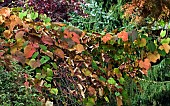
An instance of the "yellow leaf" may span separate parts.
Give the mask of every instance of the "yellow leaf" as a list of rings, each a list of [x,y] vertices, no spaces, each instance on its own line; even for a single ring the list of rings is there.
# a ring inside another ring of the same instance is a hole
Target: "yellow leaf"
[[[140,42],[140,45],[138,46],[142,47],[146,46],[146,39],[144,38],[142,38]]]
[[[147,57],[151,62],[156,63],[157,60],[160,59],[160,54],[158,52],[154,52],[154,54],[153,54],[150,52],[149,52]]]
[[[10,30],[5,30],[3,33],[4,37],[8,39],[9,39],[13,36],[12,35]]]
[[[85,68],[83,69],[82,70],[82,71],[85,76],[89,76],[93,74],[87,69]]]
[[[164,51],[168,54],[170,49],[170,45],[167,44],[169,43],[165,43],[163,44],[158,48],[161,50],[166,50]]]
[[[10,9],[6,7],[4,7],[0,9],[0,15],[4,16],[5,17],[11,16],[10,15]]]

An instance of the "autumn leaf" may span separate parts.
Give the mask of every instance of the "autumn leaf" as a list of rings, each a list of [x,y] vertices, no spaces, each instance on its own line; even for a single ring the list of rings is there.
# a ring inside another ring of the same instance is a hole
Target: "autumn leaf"
[[[12,55],[14,59],[15,58],[18,62],[22,63],[22,65],[24,65],[26,60],[23,52],[17,51],[16,50],[15,54]]]
[[[33,56],[31,55],[35,54],[33,53],[37,51],[36,50],[31,44],[29,45],[28,45],[24,48],[24,52],[25,58],[29,58]]]
[[[6,7],[4,7],[0,9],[0,15],[4,16],[5,17],[11,16],[10,15],[10,9]]]
[[[88,89],[90,97],[91,96],[93,96],[96,92],[94,88],[90,86]]]
[[[45,35],[41,37],[42,42],[49,45],[53,45],[53,39],[51,37],[47,36],[45,36]]]
[[[72,38],[73,41],[79,44],[80,44],[80,36],[74,32],[70,33],[73,35]]]
[[[15,39],[22,39],[25,33],[24,31],[18,31],[15,35]]]
[[[1,15],[0,17],[0,25],[5,21]]]
[[[122,98],[120,96],[116,96],[117,106],[123,106]]]
[[[107,33],[106,35],[101,38],[101,40],[105,43],[110,40],[111,40],[112,37],[111,34]]]
[[[61,58],[64,58],[64,53],[61,49],[57,48],[54,52],[55,54]]]
[[[169,43],[165,43],[160,46],[159,47],[160,50],[166,50],[164,51],[168,54],[170,49],[170,45],[167,44]]]
[[[84,46],[81,44],[77,44],[75,47],[77,52],[80,53],[83,51],[84,51]]]
[[[11,15],[10,17],[10,21],[11,21],[9,25],[7,23],[6,26],[8,26],[10,31],[14,31],[13,30],[16,25],[22,25],[22,20],[18,17],[15,15]]]
[[[9,30],[5,30],[3,33],[3,34],[6,39],[10,39],[12,36],[11,31]]]
[[[30,66],[32,66],[30,67],[34,69],[41,66],[40,60],[35,61],[37,60],[33,59],[31,59],[28,64]]]
[[[121,32],[117,34],[118,38],[122,38],[123,41],[128,41],[128,33],[124,31]]]
[[[145,61],[140,60],[139,63],[139,67],[144,69],[142,69],[143,71],[142,72],[144,73],[142,74],[147,74],[147,71],[151,66],[150,60],[147,58],[145,59],[143,60]]]
[[[142,38],[140,42],[139,46],[142,47],[146,46],[146,39],[144,38]]]
[[[153,54],[150,52],[149,52],[147,57],[151,62],[156,63],[157,60],[160,59],[160,54],[158,52],[154,52]]]
[[[29,86],[29,82],[27,80],[24,84],[24,85],[27,89]]]

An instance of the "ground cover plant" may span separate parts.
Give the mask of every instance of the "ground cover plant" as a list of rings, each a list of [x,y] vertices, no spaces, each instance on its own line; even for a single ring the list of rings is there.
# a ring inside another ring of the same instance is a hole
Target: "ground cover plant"
[[[56,97],[63,93],[67,94],[68,92],[78,98],[77,103],[82,103],[85,105],[104,105],[113,101],[109,100],[109,95],[114,95],[117,105],[122,105],[123,101],[126,101],[128,97],[127,92],[124,88],[124,84],[126,83],[126,78],[131,78],[137,81],[137,78],[143,74],[147,76],[148,70],[151,66],[151,63],[155,63],[162,57],[167,58],[170,49],[169,42],[169,38],[163,29],[160,33],[160,40],[156,40],[151,37],[149,37],[144,33],[139,32],[130,34],[125,30],[118,32],[114,32],[110,33],[106,32],[98,33],[91,33],[85,32],[77,28],[65,25],[61,23],[51,22],[49,18],[44,15],[40,15],[35,12],[16,10],[16,8],[5,8],[5,7],[0,10],[1,18],[1,38],[0,36],[1,44],[1,50],[0,54],[2,60],[4,61],[7,59],[15,58],[19,63],[25,67],[32,69],[33,73],[33,79],[29,81],[28,86],[33,86],[46,97],[45,99],[45,103],[55,103]],[[74,79],[70,80],[73,84],[71,88],[71,86],[64,91],[58,88],[62,86],[60,80],[57,80],[58,73],[62,71],[60,68],[64,69],[69,70],[70,74],[69,73],[65,74],[65,77],[71,77]],[[34,22],[35,18],[40,18],[43,22]],[[61,104],[68,104],[62,100],[61,99]],[[54,96],[48,97],[47,92]],[[101,102],[99,101],[104,100]]]

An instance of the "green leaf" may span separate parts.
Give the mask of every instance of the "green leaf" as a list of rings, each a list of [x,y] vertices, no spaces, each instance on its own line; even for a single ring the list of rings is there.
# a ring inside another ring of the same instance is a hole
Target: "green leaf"
[[[165,37],[166,34],[166,30],[161,30],[160,35],[162,38]]]
[[[44,45],[40,45],[42,44],[39,45],[42,50],[46,52],[47,51],[47,47]]]
[[[47,82],[43,84],[45,85],[44,86],[48,88],[51,88],[51,84],[48,84]]]
[[[98,67],[95,61],[93,59],[92,64],[92,68],[96,70],[98,69]]]
[[[53,78],[51,77],[46,77],[45,79],[50,82],[51,82]]]
[[[168,43],[170,43],[170,38],[165,38],[167,39],[161,39],[161,44],[166,43],[170,44]]]
[[[34,12],[36,13],[31,13],[31,19],[36,20],[34,19],[38,18],[38,12]]]
[[[57,64],[53,62],[54,63],[51,63],[53,67],[53,68],[57,70],[58,68]]]
[[[41,60],[40,58],[40,63],[43,64],[49,61],[50,59],[50,57],[46,56],[42,56]]]
[[[45,23],[49,23],[51,20],[48,16],[44,21]]]
[[[153,41],[149,41],[151,42],[148,42],[147,46],[150,51],[153,52],[156,50],[156,47]]]
[[[119,92],[115,92],[116,97],[117,96],[120,96],[120,93]]]
[[[120,77],[119,81],[121,85],[122,84],[123,85],[125,81],[123,77]]]
[[[105,83],[106,79],[102,76],[100,76],[99,79],[100,81],[104,81]]]
[[[39,52],[35,52],[32,57],[32,59],[35,59],[39,54]]]
[[[50,93],[53,94],[57,95],[58,93],[58,89],[56,88],[51,88]]]
[[[110,84],[111,84],[115,85],[116,83],[116,81],[112,78],[110,78],[106,81]]]
[[[27,11],[23,12],[20,12],[19,14],[19,18],[22,19],[26,16],[27,16]]]
[[[158,49],[158,53],[162,56],[166,56],[166,54],[165,50],[162,50]]]
[[[47,75],[48,77],[52,77],[53,75],[53,71],[49,68],[47,68]]]
[[[104,99],[105,99],[108,104],[109,102],[109,100],[107,96],[105,96]]]
[[[39,80],[41,79],[41,73],[36,73],[36,74],[35,78]]]

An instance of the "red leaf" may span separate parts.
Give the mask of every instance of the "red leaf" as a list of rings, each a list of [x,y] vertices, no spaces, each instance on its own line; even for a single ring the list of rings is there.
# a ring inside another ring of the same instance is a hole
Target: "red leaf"
[[[72,38],[73,41],[79,44],[80,44],[80,36],[74,32],[70,33],[73,35]]]
[[[24,84],[24,85],[27,89],[29,86],[29,82],[27,80]]]
[[[33,53],[37,51],[36,50],[32,45],[27,45],[24,49],[24,52],[25,58],[29,58],[33,56],[31,55],[35,54]]]
[[[42,36],[41,41],[42,39],[42,42],[49,45],[53,45],[53,39],[51,37],[47,36]]]
[[[122,38],[123,41],[128,41],[128,33],[124,31],[121,32],[117,34],[118,38]]]

